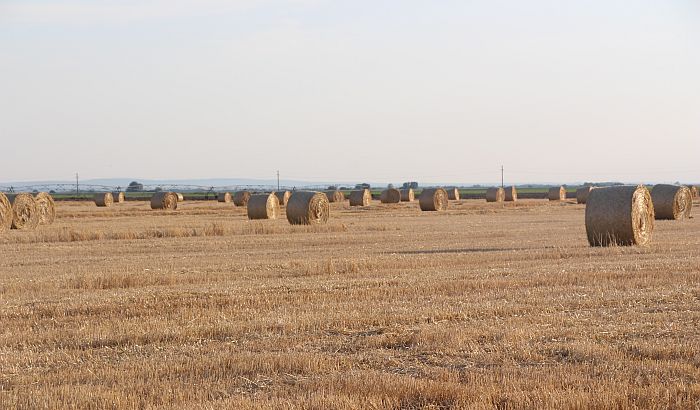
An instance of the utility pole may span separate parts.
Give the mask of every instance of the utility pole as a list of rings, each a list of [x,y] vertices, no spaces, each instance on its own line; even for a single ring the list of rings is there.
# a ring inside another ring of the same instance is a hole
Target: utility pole
[[[502,164],[501,169],[501,187],[504,188],[504,168]]]
[[[279,193],[280,189],[280,174],[278,169],[277,171],[277,190]]]
[[[75,177],[76,175],[76,196],[79,196],[79,176],[77,172],[76,171]]]

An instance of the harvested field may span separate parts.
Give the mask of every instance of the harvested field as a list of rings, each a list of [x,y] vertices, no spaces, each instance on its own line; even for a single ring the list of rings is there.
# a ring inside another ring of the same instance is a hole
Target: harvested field
[[[700,220],[656,221],[652,243],[644,247],[589,247],[584,222],[584,205],[568,203],[553,207],[540,200],[520,200],[516,203],[487,203],[482,200],[456,200],[445,212],[421,212],[418,203],[404,202],[387,207],[360,208],[334,203],[327,225],[289,225],[282,210],[278,220],[248,221],[246,209],[215,202],[191,201],[178,205],[178,213],[151,209],[148,202],[129,201],[117,207],[99,208],[89,202],[56,202],[56,223],[31,232],[9,231],[0,234],[0,353],[0,408],[397,408],[696,408],[700,396]]]

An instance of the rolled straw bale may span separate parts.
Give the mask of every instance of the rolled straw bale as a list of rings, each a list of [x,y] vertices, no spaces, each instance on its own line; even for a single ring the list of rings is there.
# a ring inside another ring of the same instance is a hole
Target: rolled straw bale
[[[291,191],[281,191],[279,192],[275,192],[275,195],[278,200],[279,205],[282,206],[286,206],[291,195]]]
[[[566,200],[566,189],[562,186],[558,187],[553,187],[549,188],[548,193],[548,199],[551,201],[562,201]]]
[[[39,192],[35,197],[36,202],[37,206],[37,210],[39,214],[39,225],[50,225],[55,221],[56,213],[55,205],[53,197],[49,193],[45,192]]]
[[[260,194],[252,195],[249,200],[247,206],[247,210],[248,218],[252,220],[255,219],[277,219],[280,212],[280,207],[279,200],[273,192],[269,194]]]
[[[19,230],[30,230],[34,229],[38,226],[40,218],[35,198],[30,193],[21,193],[9,195],[7,197],[12,206],[12,221],[11,228]]]
[[[413,202],[415,199],[415,194],[413,189],[411,188],[407,188],[409,189],[402,189],[400,190],[401,194],[401,201],[404,202]]]
[[[460,198],[459,190],[456,188],[447,188],[446,191],[448,195],[448,199],[451,200],[459,200]]]
[[[162,192],[157,192],[152,196],[150,204],[152,209],[157,209],[176,210],[178,203],[178,198],[176,193],[172,192],[160,191]]]
[[[515,187],[516,186],[510,186],[505,188],[505,196],[504,200],[507,202],[513,202],[517,201],[517,191]]]
[[[651,239],[654,226],[654,206],[648,189],[642,185],[637,186],[619,186],[595,189],[590,191],[587,199],[585,215],[585,223],[588,240],[591,246],[630,245],[643,245],[648,243]]]
[[[248,191],[239,191],[235,193],[233,197],[233,201],[236,206],[247,206],[247,204],[252,194]]]
[[[700,195],[700,191],[698,187],[696,186],[689,186],[689,188],[691,191],[692,197],[694,198],[698,198]]]
[[[179,203],[180,202],[184,201],[184,196],[183,194],[178,192],[177,194],[176,192],[176,195]]]
[[[448,207],[448,193],[442,188],[432,188],[430,189],[424,189],[419,197],[419,204],[422,211],[445,211]]]
[[[7,197],[4,193],[0,193],[0,232],[4,232],[10,229],[12,225],[13,217],[13,212],[12,205]]]
[[[486,195],[486,201],[489,202],[503,202],[505,199],[505,190],[501,187],[492,187],[487,190]]]
[[[112,192],[113,201],[116,203],[121,203],[125,202],[125,196],[124,192],[117,191],[113,191],[115,192]]]
[[[94,200],[95,204],[99,207],[111,207],[114,201],[113,196],[111,192],[106,192],[104,193],[96,193],[94,196]]]
[[[677,220],[690,218],[693,204],[691,190],[687,187],[674,185],[661,184],[653,186],[651,196],[654,207],[655,217],[658,220],[666,219],[667,220]]]
[[[336,190],[329,190],[324,192],[330,202],[344,202],[345,200],[345,195],[342,191]]]
[[[355,190],[351,192],[349,198],[350,206],[366,206],[370,205],[372,197],[369,189],[363,189],[361,190]]]
[[[217,194],[217,201],[220,202],[225,203],[229,203],[232,201],[232,197],[230,193],[228,192],[222,192]]]
[[[585,187],[584,187],[577,189],[576,194],[577,203],[580,204],[586,204],[589,194],[593,187],[589,186]]]
[[[328,199],[324,193],[308,191],[294,191],[287,204],[287,208],[286,213],[289,223],[295,225],[323,224],[327,222],[330,214],[330,207]]]
[[[401,193],[398,189],[390,188],[385,190],[381,192],[380,199],[381,203],[387,204],[398,203],[401,201]]]

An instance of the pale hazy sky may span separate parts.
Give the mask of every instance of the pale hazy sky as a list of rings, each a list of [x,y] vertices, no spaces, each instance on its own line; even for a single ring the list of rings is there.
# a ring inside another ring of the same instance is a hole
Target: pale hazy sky
[[[618,180],[631,182],[700,181],[700,0],[394,0],[134,0],[0,0],[0,181],[69,179],[78,171],[83,179],[109,177],[172,178],[238,177],[271,179],[278,168],[285,178],[348,181],[497,182],[501,163],[506,166],[507,182]]]

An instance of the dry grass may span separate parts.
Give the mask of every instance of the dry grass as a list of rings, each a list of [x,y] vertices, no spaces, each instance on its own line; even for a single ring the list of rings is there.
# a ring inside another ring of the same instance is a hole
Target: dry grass
[[[177,212],[150,212],[147,203],[128,203],[109,209],[96,209],[92,203],[57,203],[57,223],[34,232],[8,232],[0,237],[0,408],[426,408],[697,408],[700,395],[700,221],[657,221],[653,243],[647,247],[589,248],[586,238],[583,206],[568,203],[557,206],[528,200],[507,204],[462,200],[443,213],[421,213],[416,203],[378,205],[366,210],[333,205],[328,226],[291,226],[284,220],[248,222],[245,211],[216,203],[187,203]]]

